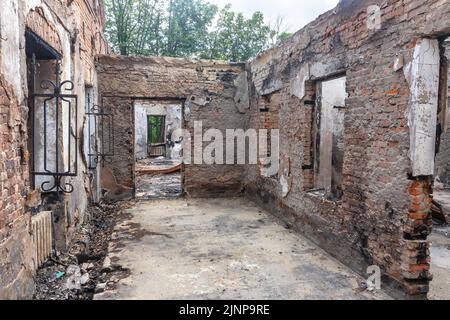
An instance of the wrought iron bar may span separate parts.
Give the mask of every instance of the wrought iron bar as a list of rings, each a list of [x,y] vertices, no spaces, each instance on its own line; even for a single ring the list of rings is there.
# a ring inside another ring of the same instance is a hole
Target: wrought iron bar
[[[33,87],[31,92],[32,100],[32,112],[33,154],[32,174],[34,178],[45,175],[54,179],[41,182],[41,188],[42,192],[72,193],[74,189],[73,185],[69,182],[62,180],[68,177],[73,177],[77,176],[78,170],[78,150],[77,146],[78,140],[77,120],[78,110],[78,99],[77,95],[63,93],[73,91],[74,85],[72,81],[61,81],[60,77],[61,73],[61,61],[56,61],[55,81],[49,80],[42,80],[39,87],[44,91],[41,93],[36,93]],[[35,135],[40,134],[35,132],[37,116],[37,99],[43,99],[43,150],[36,149],[36,140]],[[49,146],[49,122],[48,117],[52,107],[54,108],[55,120],[55,140],[54,147],[55,153],[54,160],[54,169],[49,167],[49,161],[48,154],[52,145]],[[67,150],[64,147],[64,103],[68,109],[67,113],[68,117],[67,119],[68,133]],[[37,64],[35,57],[33,57],[32,64],[32,73],[33,84],[36,80]],[[38,157],[39,150],[43,153],[43,164],[40,165],[35,162]],[[67,159],[67,171],[63,160]],[[72,142],[76,146],[72,151]],[[66,157],[64,157],[64,151],[67,151]],[[43,167],[43,170],[35,169],[37,168]],[[74,161],[73,161],[72,153],[74,153]],[[75,128],[72,127],[74,122]]]
[[[93,105],[91,108],[91,99],[89,94],[88,97],[88,110],[87,114],[88,118],[89,152],[88,154],[90,169],[95,170],[100,162],[103,166],[107,163],[111,163],[114,152],[114,137],[113,132],[114,122],[114,118],[113,114],[107,111],[102,107],[98,105]],[[96,148],[93,151],[91,138],[94,134],[95,144]],[[93,119],[94,128],[94,132],[92,132],[91,120]],[[104,141],[107,136],[108,140]],[[92,162],[96,164],[92,166]],[[98,138],[101,141],[97,141]],[[100,132],[97,131],[98,128]]]

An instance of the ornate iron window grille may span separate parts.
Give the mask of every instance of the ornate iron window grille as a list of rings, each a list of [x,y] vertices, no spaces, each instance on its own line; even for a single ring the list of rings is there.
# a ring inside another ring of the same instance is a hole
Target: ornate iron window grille
[[[96,105],[91,106],[91,97],[88,93],[87,100],[87,108],[88,112],[86,114],[88,117],[88,146],[89,170],[95,170],[100,162],[103,167],[104,167],[106,163],[111,163],[114,155],[114,137],[113,133],[114,123],[114,117],[112,113],[107,111],[103,107]]]
[[[43,192],[70,193],[74,191],[73,185],[69,182],[62,180],[68,177],[76,177],[78,172],[78,150],[77,145],[78,141],[77,130],[78,99],[77,95],[62,93],[65,92],[71,92],[74,88],[74,83],[71,81],[61,81],[60,77],[61,73],[61,61],[56,61],[55,70],[55,81],[49,80],[42,80],[39,87],[45,92],[39,93],[35,93],[35,88],[37,69],[37,64],[36,57],[33,53],[31,64],[31,71],[32,87],[30,88],[31,104],[31,123],[33,159],[31,174],[35,180],[38,176],[54,178],[42,182],[40,187]],[[43,163],[39,164],[35,162],[37,157],[36,138],[38,133],[40,138],[41,136]],[[54,146],[50,146],[49,138],[52,132],[48,132],[53,129],[49,125],[49,117],[51,112],[54,112]],[[40,106],[42,109],[42,128],[43,132],[35,132],[36,128],[41,129],[36,123],[36,112]],[[68,132],[67,136],[67,140],[63,141],[66,137],[64,136],[63,117],[67,115]],[[54,152],[54,157],[48,157],[49,150]],[[43,100],[43,105],[39,106],[40,100]],[[61,154],[67,150],[66,157]],[[54,161],[51,169],[50,166],[52,160]],[[65,142],[66,148],[63,147]]]

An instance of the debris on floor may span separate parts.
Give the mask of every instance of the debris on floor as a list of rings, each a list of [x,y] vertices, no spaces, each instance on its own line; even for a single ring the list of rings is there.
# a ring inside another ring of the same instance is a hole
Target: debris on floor
[[[128,271],[118,266],[111,268],[104,264],[113,230],[115,225],[120,218],[122,211],[131,206],[134,202],[124,202],[116,204],[97,204],[88,208],[88,218],[73,241],[67,253],[58,252],[36,272],[36,291],[34,299],[43,300],[91,300],[95,293],[101,292],[107,288],[112,288],[123,277],[127,275]]]
[[[173,173],[175,174],[159,175],[145,175],[136,177],[136,198],[141,199],[175,198],[182,196],[182,179],[180,173]]]
[[[138,161],[136,167],[136,171],[137,175],[136,180],[136,198],[142,199],[176,198],[181,196],[183,192],[182,183],[181,162],[167,159],[165,158],[157,158],[153,159],[146,159]]]
[[[167,170],[172,170],[179,171],[181,168],[181,160],[173,160],[162,157],[160,158],[150,158],[144,159],[137,161],[136,166],[136,170],[137,174],[145,174],[154,172],[156,173]]]
[[[450,190],[441,189],[443,190],[435,190],[433,194],[433,198],[432,209],[433,219],[441,225],[450,223]]]

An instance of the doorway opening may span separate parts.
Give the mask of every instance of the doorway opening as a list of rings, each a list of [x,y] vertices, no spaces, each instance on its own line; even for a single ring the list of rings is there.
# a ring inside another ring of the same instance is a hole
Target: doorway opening
[[[341,199],[342,195],[342,183],[345,146],[344,133],[344,122],[346,110],[346,100],[347,96],[346,85],[346,76],[343,75],[314,82],[316,87],[312,89],[313,83],[310,88],[315,91],[315,99],[313,117],[313,123],[311,127],[312,143],[313,149],[311,153],[312,163],[310,167],[306,165],[305,169],[313,169],[313,178],[309,184],[313,184],[313,189],[308,192],[323,197],[331,201],[337,201]]]
[[[184,127],[183,120],[183,101],[145,100],[137,100],[134,102],[135,124],[135,170],[136,176],[135,181],[135,192],[136,198],[141,199],[175,198],[183,196],[183,190],[182,139],[175,139],[174,133]]]

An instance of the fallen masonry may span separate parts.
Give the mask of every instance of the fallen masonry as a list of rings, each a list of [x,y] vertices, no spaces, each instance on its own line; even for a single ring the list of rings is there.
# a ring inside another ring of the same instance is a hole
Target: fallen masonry
[[[113,289],[118,281],[129,274],[129,270],[124,269],[117,266],[112,266],[107,260],[108,245],[111,240],[111,235],[117,222],[123,219],[122,213],[124,209],[132,205],[131,203],[120,203],[116,204],[98,204],[87,209],[88,218],[80,229],[69,247],[68,253],[58,252],[36,272],[36,291],[33,299],[42,300],[91,300],[97,294],[106,289]]]
[[[447,226],[450,215],[450,114],[449,110],[450,0],[345,0],[279,44],[246,62],[210,61],[164,57],[134,57],[113,55],[104,35],[105,17],[103,1],[73,0],[2,0],[0,33],[0,299],[34,298],[85,299],[105,294],[172,297],[172,288],[161,285],[159,292],[119,289],[137,277],[135,270],[141,268],[160,279],[173,275],[166,284],[208,275],[220,280],[204,294],[192,287],[184,296],[223,298],[258,294],[273,297],[320,298],[327,285],[332,285],[331,298],[341,298],[344,292],[355,299],[374,298],[355,279],[366,279],[368,270],[379,271],[383,296],[405,299],[450,298],[447,288],[450,273]],[[233,248],[251,247],[263,238],[260,229],[274,237],[254,260],[276,259],[279,268],[276,281],[251,292],[245,286],[229,292],[237,280],[230,270],[247,280],[273,281],[264,271],[249,278],[247,272],[257,263]],[[136,245],[170,249],[152,257],[165,263],[157,271],[141,265],[152,253],[141,251],[141,259],[127,266],[123,247]],[[259,209],[272,215],[273,228],[260,222],[242,226],[236,212],[248,211],[252,222]],[[319,247],[329,253],[321,257],[331,266],[345,266],[336,274],[313,263]],[[169,274],[170,258],[180,257],[196,258],[183,276],[181,263]],[[186,235],[201,231],[212,240],[189,248],[180,238],[196,243],[200,239]],[[210,265],[201,258],[217,255],[222,246],[231,252]],[[313,275],[316,282],[295,282],[299,273]],[[281,224],[290,231],[277,238],[271,232]],[[292,273],[282,267],[286,259],[302,272]],[[185,201],[177,211],[168,210],[177,201]],[[308,257],[313,266],[295,265]],[[294,247],[288,255],[279,244]],[[297,256],[294,243],[305,249]],[[145,213],[152,212],[154,220],[149,220]],[[241,133],[230,138],[230,130]],[[151,211],[157,203],[161,212]],[[215,252],[201,252],[212,246]]]

